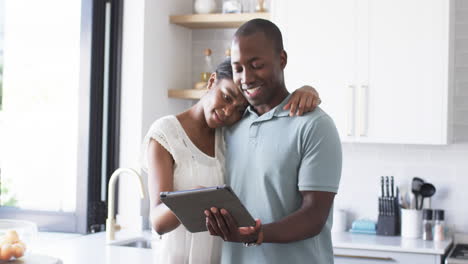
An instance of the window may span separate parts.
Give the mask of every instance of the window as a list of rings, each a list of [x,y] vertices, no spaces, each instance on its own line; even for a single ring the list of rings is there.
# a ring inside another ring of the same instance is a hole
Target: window
[[[110,11],[110,2],[89,0],[70,0],[20,1],[0,0],[0,217],[29,219],[35,221],[42,230],[77,232],[89,232],[92,224],[102,224],[105,207],[105,192],[109,175],[117,167],[118,147],[113,143],[118,142],[119,70],[119,30],[110,26],[120,20],[117,7]]]

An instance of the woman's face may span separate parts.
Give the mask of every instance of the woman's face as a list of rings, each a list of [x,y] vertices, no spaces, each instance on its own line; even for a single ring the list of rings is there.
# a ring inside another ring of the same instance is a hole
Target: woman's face
[[[212,74],[208,87],[210,90],[206,95],[207,97],[204,104],[204,114],[209,127],[214,128],[229,126],[240,120],[248,104],[241,92],[231,79],[217,79]]]

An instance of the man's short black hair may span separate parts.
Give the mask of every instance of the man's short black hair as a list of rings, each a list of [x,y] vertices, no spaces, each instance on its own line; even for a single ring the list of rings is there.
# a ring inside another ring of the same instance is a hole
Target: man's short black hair
[[[262,19],[252,19],[239,27],[233,36],[236,38],[244,36],[249,36],[256,33],[264,33],[265,37],[273,42],[273,46],[276,52],[280,53],[283,49],[283,43],[281,31],[279,29],[275,24],[268,20]]]

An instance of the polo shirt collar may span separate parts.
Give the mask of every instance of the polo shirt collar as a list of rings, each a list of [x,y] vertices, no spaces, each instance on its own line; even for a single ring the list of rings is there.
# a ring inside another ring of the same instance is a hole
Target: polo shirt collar
[[[261,116],[259,117],[264,117],[265,119],[269,119],[274,116],[277,117],[282,117],[289,116],[289,110],[284,110],[283,108],[287,103],[289,100],[291,96],[291,94],[289,94],[281,103],[272,109],[268,112]],[[244,112],[243,117],[245,117],[248,115],[253,115],[257,117],[258,117],[258,115],[255,111],[251,105],[250,104]]]

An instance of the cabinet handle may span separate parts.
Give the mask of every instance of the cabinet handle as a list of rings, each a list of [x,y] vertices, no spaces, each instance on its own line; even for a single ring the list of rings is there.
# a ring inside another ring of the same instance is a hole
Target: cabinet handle
[[[368,86],[366,85],[361,85],[361,88],[359,94],[359,136],[363,137],[368,135],[367,134],[367,102],[368,104],[367,99]]]
[[[349,85],[347,91],[347,105],[348,103],[347,109],[346,126],[346,130],[347,136],[353,136],[354,134],[354,121],[355,115],[354,111],[355,107],[355,101],[354,97],[355,93],[355,86],[353,85]]]
[[[358,259],[374,260],[387,261],[394,261],[394,259],[390,257],[382,257],[368,256],[350,255],[338,254],[334,254],[335,257],[351,258]]]

